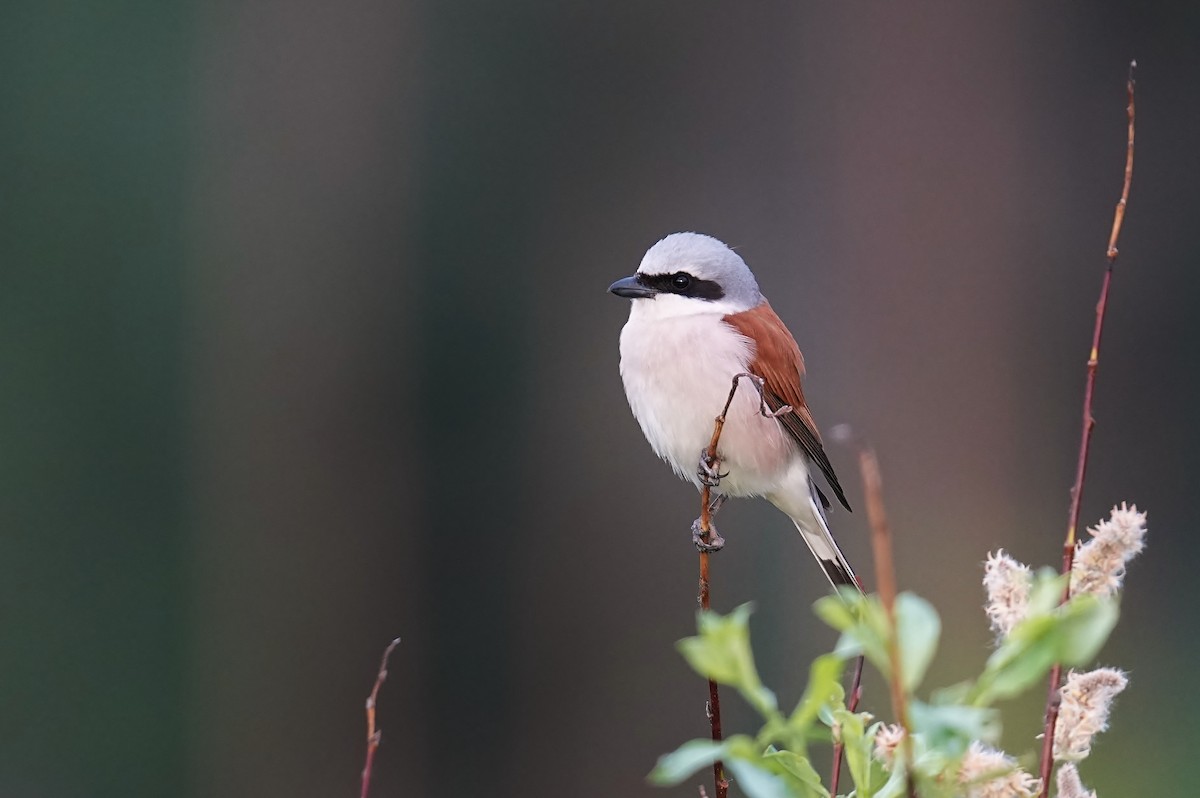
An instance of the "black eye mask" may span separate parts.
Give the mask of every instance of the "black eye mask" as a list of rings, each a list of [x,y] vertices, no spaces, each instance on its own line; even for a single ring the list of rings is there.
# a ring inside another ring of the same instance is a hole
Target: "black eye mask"
[[[720,300],[725,296],[725,292],[717,282],[699,279],[686,272],[677,272],[672,274],[650,275],[639,273],[636,277],[638,284],[661,293],[671,293],[687,297],[698,298],[709,301]]]

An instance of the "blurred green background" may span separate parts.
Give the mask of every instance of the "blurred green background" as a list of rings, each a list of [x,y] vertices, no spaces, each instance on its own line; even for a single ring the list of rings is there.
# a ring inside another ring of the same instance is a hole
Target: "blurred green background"
[[[1185,794],[1200,698],[1190,681],[1198,652],[1195,524],[1186,520],[1197,468],[1198,354],[1200,9],[1187,3],[763,3],[381,2],[9,2],[0,17],[0,796],[355,795],[364,745],[363,703],[385,642],[403,635],[379,708],[384,732],[373,796],[656,795],[642,780],[658,755],[705,731],[702,687],[672,648],[693,627],[695,494],[652,457],[626,407],[615,365],[627,304],[604,293],[664,233],[699,229],[737,245],[807,354],[809,402],[822,426],[851,421],[881,452],[902,582],[942,608],[947,631],[934,682],[965,677],[988,653],[979,576],[986,551],[1003,546],[1025,561],[1057,563],[1077,444],[1084,359],[1124,154],[1124,78],[1129,58],[1140,59],[1138,160],[1100,372],[1095,447],[1083,515],[1092,522],[1123,499],[1150,511],[1150,549],[1131,569],[1122,622],[1102,661],[1131,670],[1131,684],[1083,775],[1102,795]],[[789,704],[803,688],[806,663],[834,640],[808,610],[826,586],[787,520],[763,503],[741,502],[721,514],[728,547],[714,562],[715,606],[757,601],[754,629],[764,677]],[[1032,751],[1041,708],[1036,696],[1008,724],[1009,748]],[[853,560],[868,562],[864,512],[833,518]],[[850,456],[832,450],[853,504],[863,504]],[[727,729],[747,727],[731,699]]]

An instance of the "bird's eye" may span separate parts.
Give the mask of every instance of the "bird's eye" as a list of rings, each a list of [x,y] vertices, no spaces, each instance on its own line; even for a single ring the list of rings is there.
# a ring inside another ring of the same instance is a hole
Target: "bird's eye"
[[[673,288],[679,291],[685,291],[691,286],[692,278],[688,274],[680,272],[674,275],[671,281]]]

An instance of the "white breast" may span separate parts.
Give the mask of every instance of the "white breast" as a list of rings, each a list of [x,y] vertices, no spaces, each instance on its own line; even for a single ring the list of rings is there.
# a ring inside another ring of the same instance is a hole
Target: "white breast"
[[[700,455],[710,442],[715,418],[722,410],[735,374],[746,371],[754,356],[753,343],[723,321],[723,312],[664,316],[650,312],[639,312],[639,305],[651,304],[637,301],[620,336],[620,371],[630,406],[652,448],[684,479],[699,485],[696,473]],[[778,421],[760,415],[759,395],[750,380],[741,381],[722,434],[719,451],[725,476],[718,490],[737,497],[772,493],[798,451]]]

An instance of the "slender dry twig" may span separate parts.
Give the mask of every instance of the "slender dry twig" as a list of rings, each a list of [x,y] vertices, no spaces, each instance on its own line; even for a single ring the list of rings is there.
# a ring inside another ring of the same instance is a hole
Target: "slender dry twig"
[[[712,509],[711,488],[717,485],[721,477],[717,455],[718,446],[728,412],[742,378],[748,379],[754,384],[759,396],[759,413],[765,417],[774,418],[792,411],[792,407],[786,404],[773,411],[768,408],[763,390],[764,382],[763,378],[748,372],[740,372],[733,377],[730,390],[720,415],[715,418],[713,431],[709,444],[704,453],[703,468],[708,471],[707,478],[702,473],[702,502],[699,529],[703,543],[713,544]],[[720,540],[712,550],[720,547]]]
[[[709,552],[719,549],[714,545],[717,540],[712,522],[712,498],[710,480],[702,480],[701,495],[701,513],[698,523],[700,541],[706,546],[699,551],[699,580],[698,603],[703,610],[710,609]],[[717,451],[727,414],[742,378],[748,378],[757,386],[760,396],[760,410],[765,414],[769,414],[762,396],[762,379],[746,372],[734,376],[729,394],[720,415],[715,418],[713,433],[705,453],[705,466],[711,466],[715,475],[719,479],[719,462],[717,458]],[[706,714],[710,722],[711,740],[718,742],[723,739],[718,685],[711,678],[708,682],[709,697],[706,706]],[[717,798],[726,798],[729,784],[724,774],[723,762],[717,761],[713,766],[715,791]]]
[[[710,723],[711,740],[719,743],[723,738],[720,709],[719,690],[715,680],[708,679],[708,699],[706,703],[706,714]],[[710,606],[709,571],[709,552],[702,549],[699,553],[699,587],[698,602],[703,610],[708,610]],[[714,783],[717,798],[726,798],[729,783],[724,774],[723,762],[719,760],[713,764]],[[701,492],[707,495],[710,491],[706,485]]]
[[[388,674],[387,670],[389,659],[393,651],[401,643],[401,638],[395,638],[385,649],[382,656],[380,666],[372,689],[366,700],[367,732],[367,747],[365,761],[361,776],[361,785],[360,798],[367,798],[371,779],[374,756],[381,742],[382,730],[376,728],[376,705],[379,691]]]
[[[865,660],[865,655],[860,655],[857,659],[849,700],[847,706],[848,712],[855,713],[861,697],[861,683]],[[837,796],[844,753],[844,743],[839,741],[834,743],[833,750],[833,759],[830,792],[831,796]]]
[[[905,693],[902,684],[902,669],[895,612],[896,585],[890,525],[887,519],[883,498],[881,472],[874,450],[859,440],[857,446],[870,526],[877,587],[891,633],[888,637],[888,653],[890,668],[889,686],[893,713],[897,722],[904,730],[903,744],[905,751],[907,793],[912,798],[915,794],[912,778],[912,754],[911,729]]]
[[[1081,440],[1075,478],[1070,494],[1068,526],[1063,548],[1062,574],[1070,575],[1073,566],[1083,491],[1092,434],[1095,424],[1092,409],[1095,381],[1098,368],[1101,339],[1114,267],[1118,254],[1117,245],[1128,201],[1133,171],[1135,128],[1135,87],[1134,74],[1136,60],[1130,63],[1126,86],[1128,101],[1127,109],[1128,127],[1126,160],[1122,192],[1115,209],[1113,223],[1106,252],[1107,264],[1097,305],[1091,348],[1087,364],[1087,375],[1084,395]],[[1041,798],[1047,798],[1054,764],[1053,755],[1053,744],[1060,705],[1061,664],[1055,664],[1050,675],[1046,707],[1040,768]],[[1070,596],[1069,577],[1061,601],[1066,602]]]
[[[697,522],[699,543],[705,544],[700,548],[700,571],[698,601],[703,610],[710,609],[709,563],[708,554],[719,549],[723,542],[716,534],[712,522],[712,501],[711,488],[718,484],[721,476],[717,450],[728,412],[742,378],[750,380],[758,392],[760,414],[768,418],[774,418],[792,411],[793,407],[785,404],[772,411],[768,408],[763,389],[765,380],[751,373],[743,372],[735,375],[721,414],[715,418],[713,433],[704,454],[703,466],[711,471],[711,479],[701,479],[701,515]],[[709,700],[707,707],[712,739],[719,742],[722,738],[718,685],[709,679]],[[855,712],[860,698],[864,659],[861,655],[857,661],[848,709]],[[714,764],[714,776],[717,798],[727,798],[728,781],[724,776],[723,763],[719,761]],[[844,747],[838,742],[834,747],[834,761],[831,792],[836,795]]]

